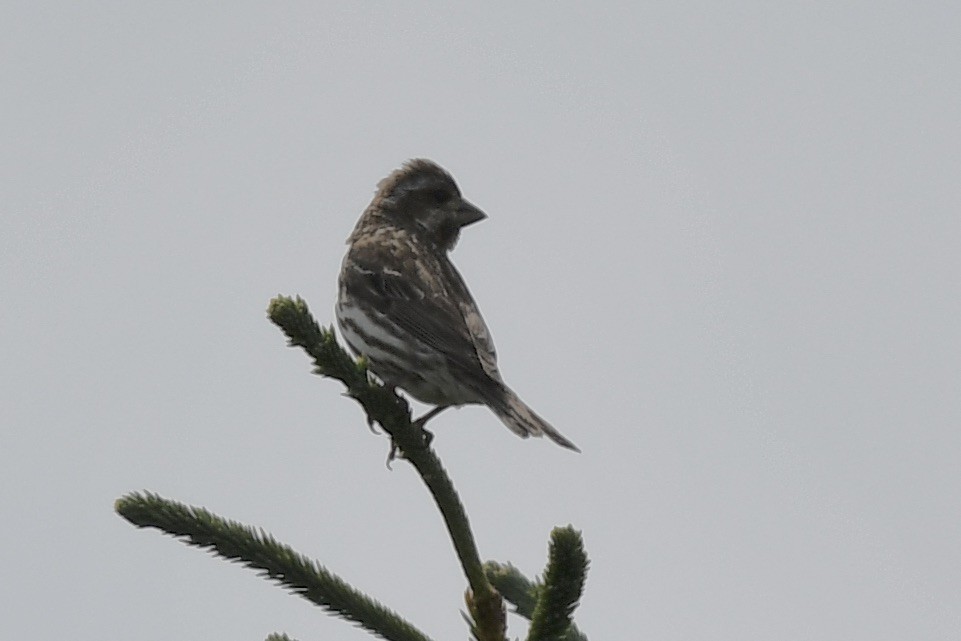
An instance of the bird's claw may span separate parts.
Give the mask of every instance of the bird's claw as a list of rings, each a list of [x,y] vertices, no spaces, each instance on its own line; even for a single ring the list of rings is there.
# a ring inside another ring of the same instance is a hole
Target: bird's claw
[[[401,452],[399,447],[392,438],[391,440],[390,447],[386,462],[385,464],[388,470],[392,470],[391,464],[398,456],[398,452]]]

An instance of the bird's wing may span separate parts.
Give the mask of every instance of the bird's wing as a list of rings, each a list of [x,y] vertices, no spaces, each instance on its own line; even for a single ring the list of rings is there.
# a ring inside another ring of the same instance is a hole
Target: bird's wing
[[[455,297],[458,302],[458,306],[481,364],[487,374],[498,381],[502,380],[497,365],[497,358],[492,336],[484,320],[476,303],[459,273],[449,261],[445,261],[448,269],[448,280],[451,286],[457,294]]]
[[[353,296],[360,297],[405,332],[443,357],[453,366],[482,385],[485,379],[501,380],[496,365],[496,358],[490,334],[463,280],[446,258],[431,257],[430,265],[417,260],[411,255],[386,255],[356,247],[349,259],[350,268],[344,273],[345,284]]]

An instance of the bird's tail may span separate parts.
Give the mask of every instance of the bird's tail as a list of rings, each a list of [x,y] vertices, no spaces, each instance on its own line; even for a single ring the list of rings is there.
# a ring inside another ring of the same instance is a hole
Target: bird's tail
[[[531,436],[539,437],[545,435],[557,444],[580,453],[579,448],[561,434],[545,420],[538,415],[511,390],[505,387],[503,397],[496,402],[490,404],[491,408],[508,428],[516,434],[524,438]]]

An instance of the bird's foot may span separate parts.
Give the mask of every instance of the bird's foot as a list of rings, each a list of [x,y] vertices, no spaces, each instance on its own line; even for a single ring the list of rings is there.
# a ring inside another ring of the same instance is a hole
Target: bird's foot
[[[391,470],[391,463],[398,457],[398,453],[401,451],[399,447],[391,437],[390,447],[386,462],[385,464],[388,470]]]
[[[412,425],[423,433],[424,437],[424,446],[429,447],[435,435],[424,427],[428,420],[429,420],[440,413],[449,406],[438,406],[428,412],[418,419],[412,422]]]

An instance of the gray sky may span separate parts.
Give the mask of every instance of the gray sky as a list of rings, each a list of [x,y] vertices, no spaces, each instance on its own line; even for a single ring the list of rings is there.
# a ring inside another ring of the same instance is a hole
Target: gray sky
[[[370,637],[252,574],[151,531],[137,531],[111,512],[114,498],[144,488],[264,528],[400,612],[438,640],[467,637],[459,613],[465,584],[434,506],[409,466],[385,470],[386,440],[373,436],[338,384],[310,375],[308,361],[264,317],[265,304],[276,293],[304,295],[321,322],[329,324],[344,241],[380,179],[408,157],[427,156],[447,167],[490,219],[466,231],[454,255],[493,331],[507,382],[584,451],[578,456],[542,440],[519,441],[484,407],[448,412],[435,421],[436,445],[467,504],[482,555],[539,573],[551,527],[571,523],[583,531],[592,565],[577,622],[594,639],[947,639],[961,630],[961,251],[961,11],[956,3],[622,3],[610,6],[495,3],[443,9],[428,3],[143,4],[7,2],[1,11],[0,267],[2,375],[0,470],[2,638],[258,639],[280,629],[302,640]],[[513,637],[526,629],[511,616]]]

